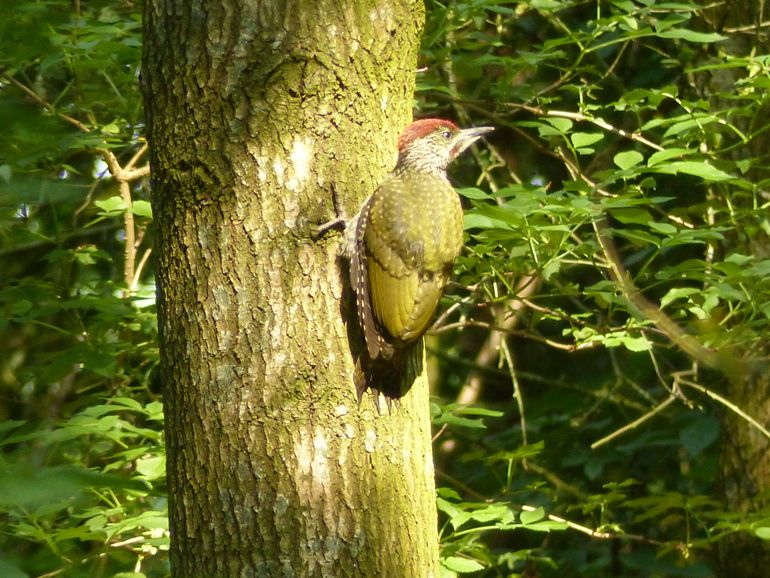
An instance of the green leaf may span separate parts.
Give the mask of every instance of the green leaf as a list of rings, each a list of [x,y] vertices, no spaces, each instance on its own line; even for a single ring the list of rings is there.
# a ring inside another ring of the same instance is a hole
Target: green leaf
[[[526,529],[531,531],[546,532],[550,532],[556,530],[565,530],[570,526],[565,522],[561,522],[549,520],[544,520],[537,522],[533,523],[526,526]]]
[[[593,133],[575,132],[570,135],[570,139],[573,145],[577,148],[587,147],[600,141],[604,138],[604,134],[599,132]]]
[[[648,210],[641,208],[622,208],[609,211],[612,217],[625,224],[646,224],[651,221],[652,216]]]
[[[447,499],[451,499],[457,501],[461,501],[461,497],[455,489],[443,486],[437,488],[436,492],[438,496]]]
[[[666,139],[691,130],[703,131],[707,126],[720,120],[716,116],[710,115],[698,115],[693,118],[688,118],[683,121],[672,124],[664,133],[663,137]]]
[[[122,197],[118,196],[114,196],[104,200],[98,200],[93,203],[102,210],[99,214],[105,217],[109,217],[116,216],[126,211],[126,205]]]
[[[460,415],[472,415],[492,417],[503,417],[504,412],[477,406],[454,404],[445,405],[445,410]]]
[[[166,461],[164,456],[154,456],[137,460],[136,465],[136,471],[150,481],[161,479],[165,476],[165,471]]]
[[[657,232],[668,235],[674,234],[678,232],[677,227],[669,223],[662,223],[653,221],[649,221],[647,224],[650,228]]]
[[[735,178],[706,162],[682,161],[677,161],[670,163],[656,165],[656,172],[667,174],[686,174],[699,177],[707,181],[718,182]]]
[[[132,210],[135,215],[142,217],[152,218],[152,211],[151,204],[147,201],[141,200],[137,200],[132,203]]]
[[[486,215],[470,212],[466,212],[464,215],[464,230],[475,229],[511,229],[511,226],[505,220],[490,217]]]
[[[757,537],[763,540],[770,540],[770,527],[759,527],[754,529],[754,533]]]
[[[640,352],[652,350],[652,345],[645,335],[641,335],[636,337],[625,334],[620,334],[618,337],[619,342],[628,350],[634,352]],[[610,347],[609,343],[605,343]]]
[[[110,404],[102,406],[108,408],[112,406],[123,406],[130,409],[138,411],[142,410],[142,404],[136,400],[131,398],[125,397],[114,397],[109,399]]]
[[[526,3],[534,9],[546,12],[559,10],[563,8],[562,2],[559,0],[530,0]]]
[[[447,515],[454,530],[456,530],[466,523],[471,520],[471,514],[445,499],[439,497],[436,502],[438,510]]]
[[[540,441],[534,444],[522,445],[513,450],[504,450],[490,455],[487,459],[490,463],[514,461],[518,461],[528,458],[532,458],[540,454],[544,449],[545,445],[543,441]]]
[[[658,151],[654,153],[648,158],[647,165],[651,167],[659,163],[672,159],[672,158],[683,157],[693,154],[694,151],[686,148],[671,148],[662,151]]]
[[[146,491],[147,487],[144,483],[128,480],[122,477],[104,474],[80,468],[70,467],[34,467],[23,465],[0,468],[0,506],[15,505],[29,507],[60,502],[65,505],[67,500],[77,496],[92,487],[101,487],[122,488]]]
[[[24,299],[19,299],[11,304],[10,310],[13,315],[17,317],[21,317],[24,316],[33,309],[34,305],[31,301]]]
[[[106,134],[115,135],[120,133],[120,129],[118,125],[113,122],[108,124],[101,127],[101,133]]]
[[[484,566],[476,560],[472,559],[455,556],[450,556],[442,560],[442,564],[447,568],[458,573],[470,573],[480,571],[484,569]]]
[[[658,33],[658,36],[664,38],[679,39],[695,43],[712,43],[727,39],[726,37],[717,33],[704,33],[686,29],[671,29]]]
[[[522,510],[519,515],[519,518],[522,524],[527,525],[543,520],[545,517],[545,512],[542,507],[538,507],[533,510]]]
[[[613,161],[617,167],[623,170],[627,170],[641,163],[644,159],[643,155],[636,151],[627,151],[616,154],[614,157]]]
[[[477,188],[473,187],[466,188],[460,188],[456,189],[458,193],[462,196],[466,198],[473,199],[487,199],[491,196],[489,194]]]
[[[476,429],[485,429],[486,427],[482,420],[478,419],[471,419],[458,416],[451,413],[445,413],[433,420],[434,425],[441,425],[445,424]]]
[[[555,117],[551,117],[543,119],[554,129],[550,130],[547,126],[542,126],[540,132],[542,136],[550,136],[558,134],[565,134],[573,127],[573,123],[570,119]]]
[[[512,524],[515,520],[514,514],[508,506],[504,504],[491,504],[487,506],[474,511],[470,514],[472,519],[481,523],[486,524],[492,522],[496,522],[500,525],[507,525]]]
[[[681,299],[687,299],[692,295],[701,293],[701,289],[697,289],[692,287],[676,287],[669,290],[660,300],[660,306],[663,308],[675,301]]]

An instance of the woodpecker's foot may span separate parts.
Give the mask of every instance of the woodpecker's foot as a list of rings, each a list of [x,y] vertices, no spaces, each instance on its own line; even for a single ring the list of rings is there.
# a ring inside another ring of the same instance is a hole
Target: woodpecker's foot
[[[317,240],[326,235],[330,230],[337,229],[342,231],[346,228],[347,220],[341,216],[321,224],[311,226],[311,233],[314,239]]]
[[[332,230],[337,229],[344,232],[347,225],[347,220],[344,215],[345,214],[341,207],[337,192],[337,188],[334,182],[332,182],[331,187],[332,201],[335,213],[337,215],[336,218],[321,224],[311,226],[311,233],[314,240],[318,240]]]

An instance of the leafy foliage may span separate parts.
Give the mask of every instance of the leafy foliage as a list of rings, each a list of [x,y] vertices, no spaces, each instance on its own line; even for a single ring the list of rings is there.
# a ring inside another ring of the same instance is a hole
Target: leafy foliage
[[[713,576],[716,543],[739,530],[764,538],[769,510],[759,507],[752,513],[729,511],[718,498],[715,476],[720,413],[746,410],[746,427],[769,435],[750,415],[755,408],[737,408],[718,393],[725,381],[740,382],[748,366],[762,362],[768,328],[768,238],[764,104],[767,79],[766,56],[752,52],[713,27],[714,14],[693,3],[445,2],[430,2],[419,89],[420,114],[457,117],[462,124],[496,125],[498,129],[457,176],[458,181],[478,175],[477,187],[465,188],[467,250],[457,269],[458,286],[436,328],[447,378],[441,394],[468,402],[481,402],[506,412],[501,421],[487,420],[489,431],[447,425],[437,443],[440,507],[446,520],[443,535],[446,575],[639,576]],[[554,525],[541,537],[515,515],[535,511]],[[473,358],[502,370],[472,367],[465,360]]]
[[[456,173],[466,208],[467,249],[457,264],[456,285],[436,326],[434,348],[441,370],[433,412],[445,576],[714,576],[716,545],[737,531],[760,540],[770,540],[770,510],[732,511],[719,499],[715,480],[721,413],[740,412],[760,436],[769,434],[751,416],[755,408],[732,405],[721,388],[764,357],[770,312],[766,116],[769,58],[751,45],[759,30],[719,29],[714,11],[693,2],[442,1],[429,0],[418,95],[418,113],[497,127],[489,142],[464,158]],[[0,511],[6,530],[0,539],[2,576],[167,576],[162,413],[154,372],[157,362],[153,274],[149,250],[152,233],[138,73],[140,54],[140,5],[134,1],[77,3],[26,1],[0,5],[0,294],[0,386],[4,395],[0,433]]]
[[[66,576],[167,575],[168,526],[164,496],[165,462],[162,434],[162,407],[151,377],[157,361],[154,291],[147,262],[149,212],[142,181],[148,170],[137,166],[143,154],[141,97],[137,84],[140,55],[140,6],[131,2],[64,3],[31,1],[0,6],[0,113],[5,128],[0,136],[0,311],[0,340],[4,345],[0,365],[0,386],[3,390],[0,475],[0,510],[6,530],[0,539],[3,576],[56,575]],[[134,243],[130,251],[124,247],[128,237]],[[130,171],[134,174],[119,174],[115,167]]]

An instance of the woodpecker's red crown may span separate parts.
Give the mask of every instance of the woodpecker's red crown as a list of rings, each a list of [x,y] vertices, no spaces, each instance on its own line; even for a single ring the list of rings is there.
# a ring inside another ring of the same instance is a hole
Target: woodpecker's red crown
[[[399,152],[404,150],[417,140],[425,137],[434,133],[438,133],[442,130],[447,133],[445,136],[448,141],[454,134],[460,131],[459,127],[449,120],[431,118],[414,121],[403,130],[398,139],[398,148]]]
[[[399,138],[398,143],[399,156],[396,168],[396,173],[410,170],[418,172],[445,175],[447,167],[456,157],[482,136],[493,130],[493,127],[478,127],[461,130],[455,124],[450,121],[439,119],[422,119],[414,122],[405,128]]]

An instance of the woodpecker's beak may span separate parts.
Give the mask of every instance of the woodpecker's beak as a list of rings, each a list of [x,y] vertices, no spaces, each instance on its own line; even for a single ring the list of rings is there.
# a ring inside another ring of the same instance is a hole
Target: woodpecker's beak
[[[455,143],[453,147],[453,156],[457,156],[461,153],[481,137],[493,131],[495,127],[474,127],[472,128],[464,129],[458,132],[455,137]]]

